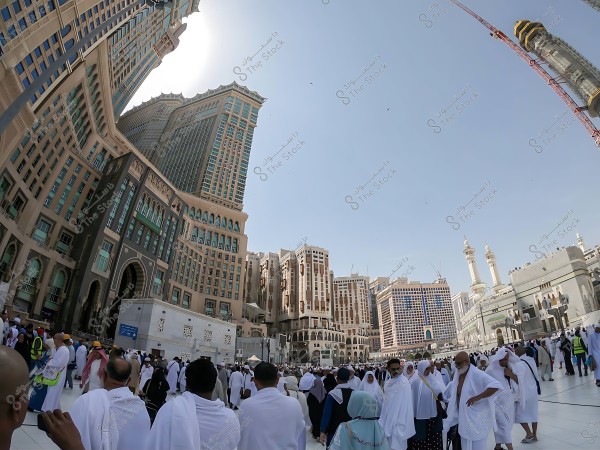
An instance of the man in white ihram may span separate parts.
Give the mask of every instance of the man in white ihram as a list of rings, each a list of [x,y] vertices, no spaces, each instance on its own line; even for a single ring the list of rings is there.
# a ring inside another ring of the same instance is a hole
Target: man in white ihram
[[[525,444],[537,441],[538,415],[538,391],[539,383],[536,364],[534,359],[530,355],[526,355],[526,349],[523,347],[518,347],[515,351],[516,355],[520,358],[520,362],[524,375],[524,381],[520,385],[520,400],[517,406],[516,413],[516,420],[523,428],[526,432],[526,436],[521,442]],[[528,427],[530,422],[533,428]]]
[[[151,360],[148,356],[144,360],[144,364],[141,369],[140,374],[140,379],[139,388],[141,391],[144,387],[147,381],[151,379],[154,371],[154,367],[151,364]]]
[[[237,368],[231,375],[229,380],[230,396],[230,404],[233,409],[238,409],[241,403],[241,390],[243,386],[244,381],[244,377],[242,373]]]
[[[198,359],[186,366],[186,386],[187,390],[161,407],[154,422],[149,439],[149,448],[155,450],[234,450],[240,441],[240,424],[234,412],[225,406],[221,400],[210,400],[217,380],[217,372],[214,366],[208,359]],[[270,428],[270,424],[265,424],[266,428]],[[265,448],[257,445],[256,449]]]
[[[278,377],[277,368],[271,363],[262,362],[255,367],[254,377],[258,392],[243,402],[240,408],[239,418],[242,429],[238,450],[306,450],[304,445],[306,429],[304,418],[300,404],[296,398],[284,396],[277,390]]]
[[[495,426],[495,416],[494,405],[490,397],[502,388],[499,382],[474,366],[470,364],[469,355],[465,352],[459,352],[454,359],[457,370],[456,375],[443,394],[443,398],[449,400],[447,412],[448,416],[446,427],[451,427],[458,424],[458,432],[461,438],[461,445],[463,450],[482,450],[486,448],[488,434]]]
[[[169,386],[168,394],[176,394],[177,388],[177,384],[179,373],[180,368],[178,359],[176,356],[167,366],[167,372],[168,370],[167,379]]]
[[[53,371],[59,373],[59,382],[52,386],[48,386],[47,393],[42,407],[42,411],[53,411],[56,409],[60,409],[60,399],[63,389],[66,377],[66,369],[70,356],[69,351],[64,344],[64,333],[56,333],[53,338],[54,350],[52,355],[44,370],[44,374]]]
[[[69,411],[73,421],[79,431],[85,450],[127,450],[136,449],[145,450],[147,446],[147,440],[150,432],[151,424],[144,401],[133,394],[127,385],[131,374],[131,364],[124,359],[116,358],[108,361],[105,368],[104,377],[104,388],[92,390],[78,398],[73,404]]]
[[[519,393],[520,385],[524,383],[524,374],[522,364],[518,357],[510,350],[502,346],[492,358],[485,373],[497,380],[502,386],[502,390],[497,393],[494,397],[495,413],[497,428],[494,433],[496,445],[495,450],[501,450],[501,444],[505,444],[509,450],[513,450],[512,439],[512,431],[515,420],[516,409],[519,398]]]
[[[391,377],[385,382],[384,389],[384,398],[379,422],[384,430],[386,436],[391,450],[406,450],[408,445],[408,439],[415,435],[414,416],[411,385],[407,378],[401,372],[400,359],[393,358],[388,361],[387,366],[387,370]]]

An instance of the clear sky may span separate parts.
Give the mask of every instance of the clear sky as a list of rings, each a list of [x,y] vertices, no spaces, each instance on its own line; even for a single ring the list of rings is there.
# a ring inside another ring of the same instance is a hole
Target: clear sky
[[[495,253],[503,283],[509,283],[508,270],[540,258],[545,243],[550,249],[574,244],[577,231],[590,247],[600,242],[596,205],[599,179],[594,169],[600,163],[600,151],[580,124],[546,83],[503,43],[490,37],[488,30],[449,1],[265,0],[202,0],[199,12],[187,18],[188,27],[177,50],[165,58],[136,94],[129,108],[164,92],[182,93],[187,97],[236,81],[268,99],[260,111],[252,149],[245,198],[249,251],[276,251],[280,248],[295,248],[302,240],[329,249],[331,267],[337,277],[349,275],[351,270],[372,277],[389,275],[404,261],[394,278],[411,266],[409,279],[429,282],[437,278],[433,266],[449,281],[452,293],[468,289],[471,280],[462,250],[465,235],[474,247],[483,281],[492,282],[483,254],[486,241]],[[600,14],[582,1],[465,0],[465,4],[515,40],[512,27],[518,19],[542,20],[549,30],[576,48],[594,64],[600,67]],[[470,216],[459,219],[461,205]],[[265,168],[265,159],[279,152]]]

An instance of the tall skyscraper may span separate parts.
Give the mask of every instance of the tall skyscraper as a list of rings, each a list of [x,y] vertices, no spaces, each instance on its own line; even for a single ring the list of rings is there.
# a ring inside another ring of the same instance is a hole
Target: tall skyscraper
[[[183,100],[180,106],[167,112],[169,107],[176,104],[176,99],[160,97],[149,101],[126,113],[119,121],[118,127],[135,146],[141,143],[141,150],[178,189],[196,196],[236,210],[242,210],[251,146],[259,110],[265,99],[256,93],[235,83]],[[161,133],[156,148],[149,149],[141,128],[159,129],[168,114],[168,120]],[[152,116],[151,124],[143,125]]]
[[[354,360],[364,361],[368,356],[370,350],[369,346],[370,312],[368,305],[369,301],[369,278],[365,276],[361,276],[357,274],[353,274],[348,277],[336,277],[333,281],[333,292],[334,308],[333,319],[335,323],[339,325],[346,336],[345,349],[345,353]]]
[[[456,338],[455,322],[449,286],[444,279],[439,279],[432,283],[409,282],[406,278],[397,278],[377,296],[381,341],[381,352],[386,353],[395,352],[422,347],[424,343],[443,343],[450,342]]]
[[[277,318],[277,311],[280,303],[281,293],[281,271],[279,257],[276,253],[267,253],[260,259],[260,282],[259,303],[259,307],[265,311],[265,322],[271,324],[275,322]]]
[[[66,299],[69,287],[82,267],[74,247],[75,238],[89,225],[90,210],[99,204],[110,214],[114,203],[131,208],[130,189],[140,189],[139,181],[129,177],[123,189],[121,181],[112,188],[124,197],[102,199],[96,189],[105,184],[103,170],[115,159],[135,150],[116,129],[114,117],[119,111],[119,102],[126,103],[139,84],[160,61],[168,49],[159,43],[165,33],[176,37],[181,30],[181,18],[197,10],[198,1],[176,0],[163,9],[134,0],[106,1],[69,1],[59,0],[35,1],[15,0],[0,4],[0,135],[0,240],[0,280],[19,287],[8,291],[7,306],[20,312],[21,316],[54,322]],[[108,298],[118,296],[104,283],[106,271],[116,270],[114,265],[105,264],[117,257],[117,248],[108,242],[100,258],[102,271],[94,287],[80,286],[84,290],[91,288],[95,305],[88,305],[93,313]],[[135,52],[112,60],[123,44],[136,46]],[[142,172],[155,174],[154,168],[141,169],[148,161],[134,163],[136,177]],[[118,86],[129,82],[127,92],[114,97]],[[95,257],[100,249],[94,248],[87,257]],[[129,212],[119,210],[118,221]],[[166,199],[161,207],[172,208]],[[111,199],[111,208],[103,203]],[[96,220],[105,220],[101,213]],[[171,220],[169,230],[175,229]],[[178,42],[167,36],[174,45]]]
[[[135,147],[157,167],[160,160],[157,149],[157,145],[163,133],[172,112],[178,107],[182,105],[185,99],[181,94],[162,94],[149,101],[135,107],[119,119],[117,126],[124,134],[130,142],[135,143]]]
[[[533,53],[542,60],[546,62],[553,71],[558,74],[580,99],[586,103],[590,116],[595,117],[600,116],[600,71],[587,59],[576,50],[563,40],[549,33],[541,22],[532,22],[528,20],[519,20],[514,27],[514,32],[522,47],[529,52]]]

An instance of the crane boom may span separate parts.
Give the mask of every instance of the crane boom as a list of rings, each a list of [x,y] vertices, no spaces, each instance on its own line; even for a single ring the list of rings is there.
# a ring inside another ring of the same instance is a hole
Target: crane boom
[[[585,113],[586,107],[580,107],[569,94],[561,85],[537,60],[533,58],[523,49],[514,42],[507,36],[480,16],[457,0],[449,0],[477,20],[491,31],[492,35],[506,44],[524,60],[527,62],[530,67],[538,73],[555,92],[566,104],[567,106],[580,121],[594,140],[596,145],[600,148],[600,131]]]

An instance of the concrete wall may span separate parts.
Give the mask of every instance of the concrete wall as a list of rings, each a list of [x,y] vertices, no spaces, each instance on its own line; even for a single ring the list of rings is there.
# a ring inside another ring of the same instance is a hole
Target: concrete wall
[[[125,348],[134,348],[161,355],[169,360],[176,356],[185,359],[194,360],[202,357],[209,358],[216,363],[234,361],[235,350],[236,328],[234,324],[222,321],[172,305],[157,299],[140,299],[136,300],[124,300],[118,319],[115,338],[115,344]],[[138,328],[138,334],[136,339],[120,335],[120,327],[122,323]]]

